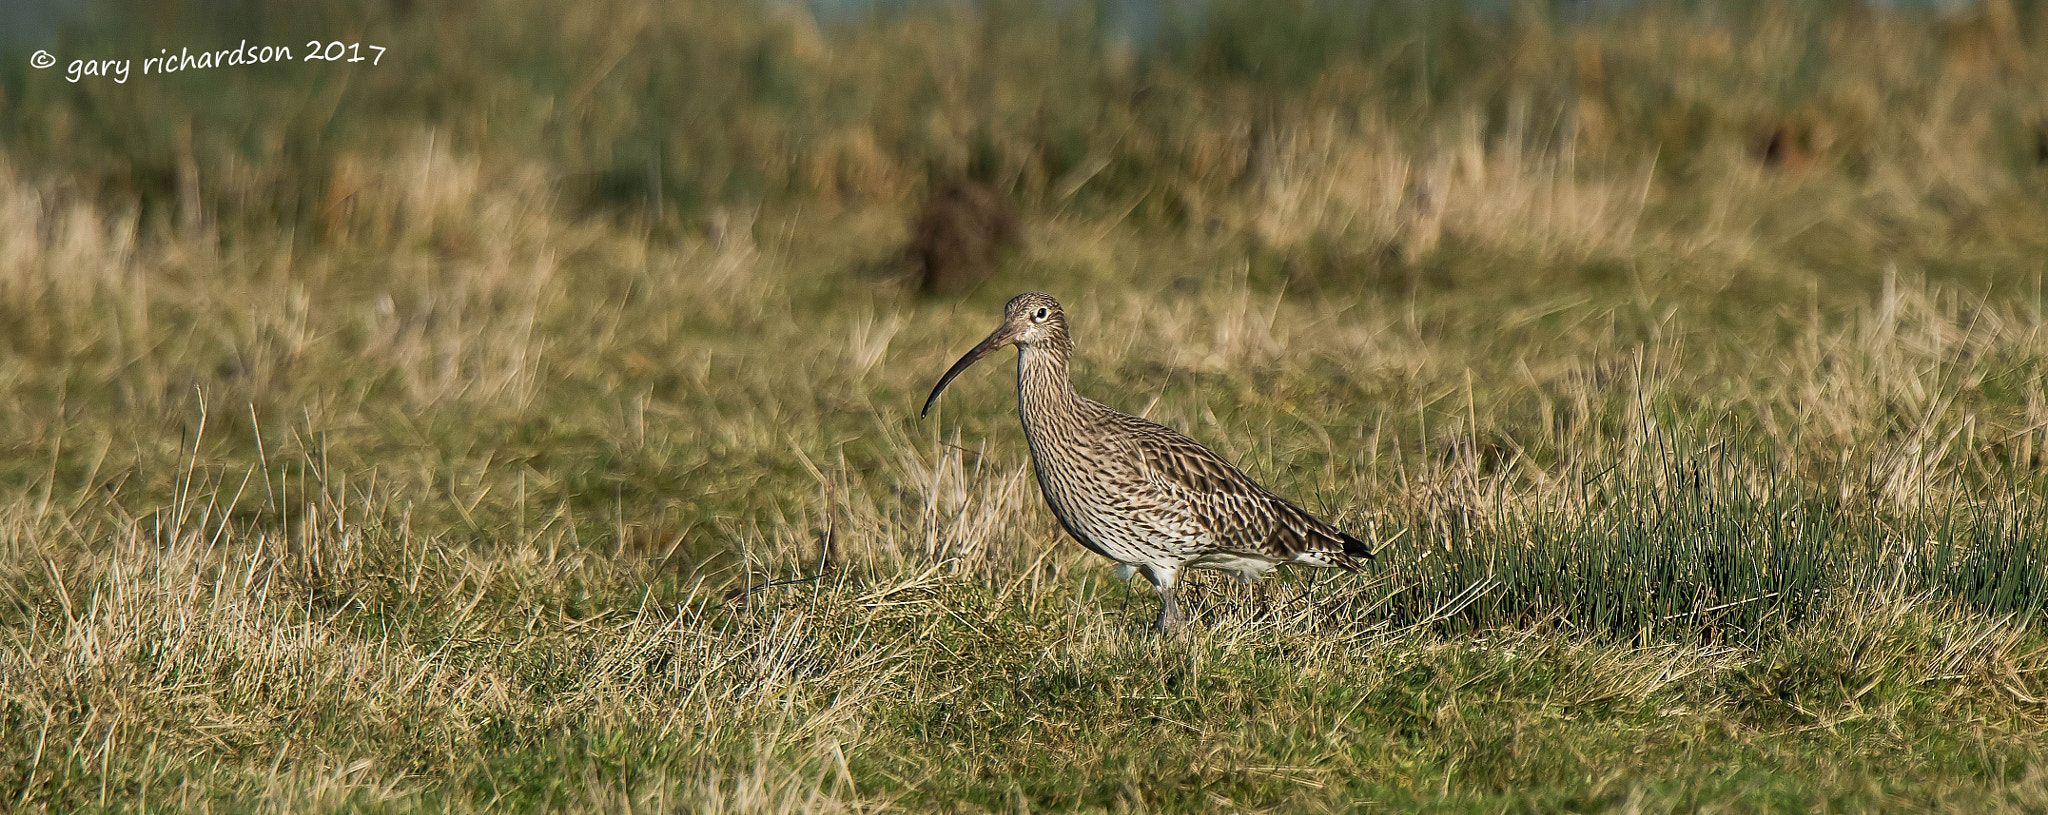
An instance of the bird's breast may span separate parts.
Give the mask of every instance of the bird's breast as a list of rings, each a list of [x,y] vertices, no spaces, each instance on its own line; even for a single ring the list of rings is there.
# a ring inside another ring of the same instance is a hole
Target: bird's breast
[[[1141,472],[1116,446],[1062,444],[1037,436],[1031,442],[1034,470],[1048,505],[1066,527],[1084,546],[1122,563],[1178,563],[1194,555],[1205,543],[1205,537],[1174,533],[1167,513]]]

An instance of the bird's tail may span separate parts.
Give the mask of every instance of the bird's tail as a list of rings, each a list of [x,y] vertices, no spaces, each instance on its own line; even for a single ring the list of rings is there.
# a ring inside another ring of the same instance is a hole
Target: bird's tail
[[[1322,567],[1332,567],[1347,570],[1356,570],[1362,562],[1374,559],[1373,549],[1362,541],[1345,533],[1332,531],[1324,539],[1324,545],[1313,549],[1299,552],[1292,558],[1295,562]],[[1333,541],[1341,545],[1341,550],[1327,545]]]
[[[1375,554],[1373,548],[1364,542],[1348,534],[1339,532],[1338,536],[1342,542],[1344,555],[1361,558],[1367,560],[1375,559]]]

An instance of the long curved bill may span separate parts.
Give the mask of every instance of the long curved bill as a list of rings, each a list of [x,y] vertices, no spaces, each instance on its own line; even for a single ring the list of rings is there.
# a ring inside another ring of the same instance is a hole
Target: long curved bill
[[[920,419],[925,418],[943,390],[959,375],[980,359],[1002,346],[1009,339],[1000,328],[970,350],[951,367],[938,382],[930,394],[920,413]]]

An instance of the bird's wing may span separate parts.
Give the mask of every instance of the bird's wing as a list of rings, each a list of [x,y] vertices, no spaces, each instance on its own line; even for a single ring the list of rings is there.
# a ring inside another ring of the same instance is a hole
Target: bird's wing
[[[1368,547],[1264,488],[1221,457],[1181,433],[1143,419],[1118,413],[1109,421],[1119,426],[1114,436],[1125,448],[1125,459],[1138,469],[1137,480],[1144,488],[1130,491],[1129,501],[1141,505],[1163,531],[1172,530],[1195,540],[1206,536],[1208,545],[1217,551],[1256,555],[1279,561],[1292,560],[1305,553],[1334,566],[1353,567],[1352,557],[1371,555]]]

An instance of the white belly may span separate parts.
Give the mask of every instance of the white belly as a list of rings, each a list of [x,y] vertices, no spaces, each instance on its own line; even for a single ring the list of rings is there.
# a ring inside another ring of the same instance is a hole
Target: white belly
[[[1229,572],[1240,580],[1248,583],[1260,580],[1266,572],[1274,568],[1277,562],[1260,557],[1226,553],[1212,553],[1200,556],[1186,564],[1186,568],[1206,568]]]

